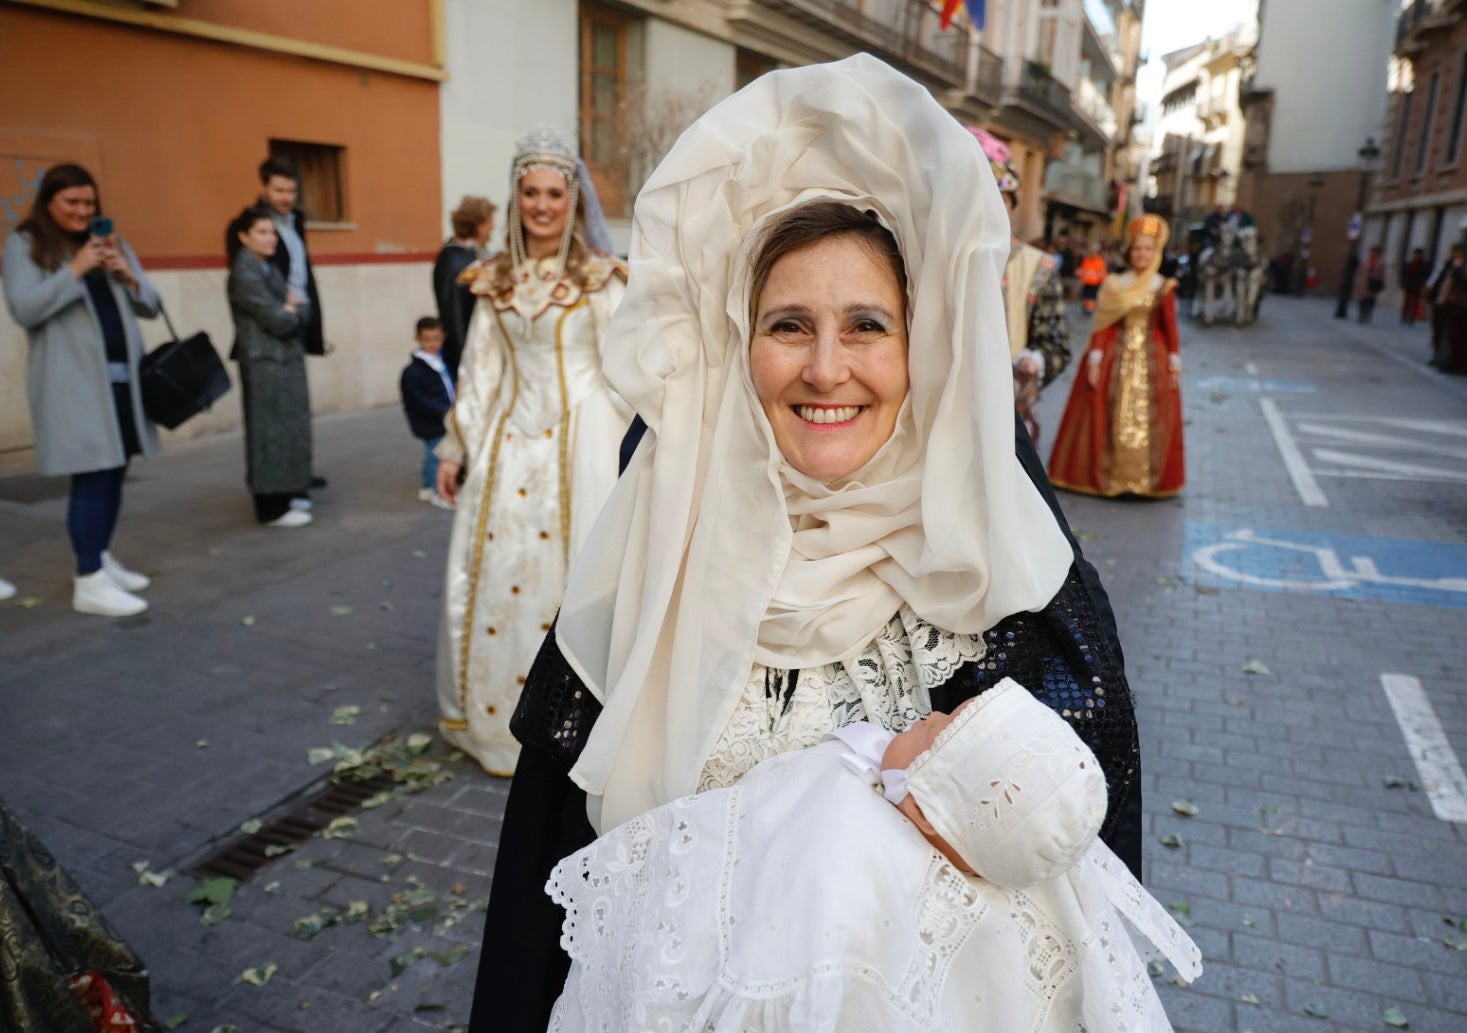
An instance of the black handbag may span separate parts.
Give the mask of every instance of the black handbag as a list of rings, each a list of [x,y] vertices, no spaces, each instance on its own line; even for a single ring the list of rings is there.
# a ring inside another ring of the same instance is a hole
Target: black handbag
[[[207,409],[231,388],[230,378],[208,335],[201,331],[180,340],[167,313],[159,306],[172,339],[146,354],[140,364],[140,389],[145,413],[150,420],[169,429],[175,428],[191,417]]]

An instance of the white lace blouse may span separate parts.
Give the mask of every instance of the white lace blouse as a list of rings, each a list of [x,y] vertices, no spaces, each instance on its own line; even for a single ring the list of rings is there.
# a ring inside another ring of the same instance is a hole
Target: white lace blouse
[[[986,650],[982,635],[951,634],[928,623],[904,604],[862,653],[849,660],[791,673],[755,664],[735,710],[703,768],[697,791],[729,786],[770,756],[815,745],[832,731],[857,721],[867,721],[898,733],[931,712],[931,690],[945,684],[962,664],[981,658]]]

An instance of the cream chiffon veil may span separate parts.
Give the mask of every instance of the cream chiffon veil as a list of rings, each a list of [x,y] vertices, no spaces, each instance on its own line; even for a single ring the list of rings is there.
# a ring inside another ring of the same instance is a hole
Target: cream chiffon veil
[[[603,832],[636,814],[694,791],[701,768],[737,702],[755,661],[805,668],[857,653],[904,601],[931,624],[959,634],[983,632],[1009,614],[1044,607],[1062,585],[1073,557],[1054,517],[1015,457],[1012,381],[1000,281],[1011,241],[1007,214],[980,145],[922,86],[863,53],[839,62],[769,73],[713,108],[685,132],[642,190],[635,205],[627,295],[611,321],[604,348],[604,375],[650,427],[569,573],[556,636],[567,661],[605,707],[571,776],[588,793],[591,821]],[[907,268],[910,391],[898,432],[875,458],[843,485],[812,485],[783,465],[749,375],[749,246],[765,218],[820,196],[875,212],[898,240]]]

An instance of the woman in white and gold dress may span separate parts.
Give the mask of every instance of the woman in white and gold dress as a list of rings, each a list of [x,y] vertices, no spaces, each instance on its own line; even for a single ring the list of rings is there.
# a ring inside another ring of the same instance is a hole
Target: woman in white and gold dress
[[[465,273],[478,299],[463,354],[456,400],[439,447],[438,491],[457,508],[450,544],[437,668],[440,727],[446,740],[470,754],[492,775],[512,776],[520,748],[507,727],[532,661],[559,607],[568,561],[575,554],[616,480],[619,444],[631,415],[602,379],[601,348],[607,322],[624,292],[625,268],[594,250],[585,239],[587,220],[600,224],[594,193],[573,151],[553,133],[539,130],[518,144],[512,167],[507,252]]]

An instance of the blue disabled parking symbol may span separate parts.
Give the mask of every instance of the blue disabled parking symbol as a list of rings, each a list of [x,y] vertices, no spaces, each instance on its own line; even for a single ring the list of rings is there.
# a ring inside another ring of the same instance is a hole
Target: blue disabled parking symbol
[[[1186,526],[1187,576],[1196,583],[1219,587],[1243,587],[1267,591],[1329,595],[1348,598],[1467,609],[1467,545],[1253,527],[1230,528],[1194,522]]]

